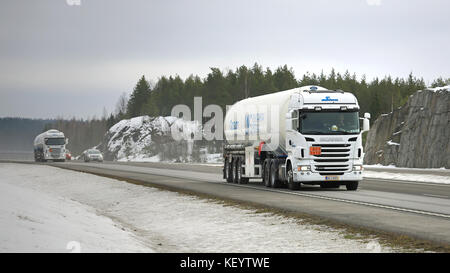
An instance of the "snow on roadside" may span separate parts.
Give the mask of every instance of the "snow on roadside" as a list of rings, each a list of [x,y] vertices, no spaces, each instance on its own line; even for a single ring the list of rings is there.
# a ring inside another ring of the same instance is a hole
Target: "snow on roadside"
[[[392,164],[390,165],[372,164],[374,165],[364,165],[365,169],[367,167],[375,169],[375,168],[384,169],[392,169],[406,171],[435,171],[439,172],[446,171],[450,174],[450,169],[446,169],[445,167],[437,168],[412,168],[402,167],[398,167]]]
[[[123,230],[116,226],[111,219],[96,214],[94,209],[65,198],[47,194],[37,189],[31,189],[20,182],[24,177],[24,173],[19,171],[14,174],[2,168],[2,174],[0,181],[0,252],[69,252],[73,251],[92,252],[151,252],[153,251],[135,240],[130,233]],[[43,177],[37,173],[35,177]],[[32,178],[26,180],[32,183]],[[26,177],[30,172],[25,172]],[[21,168],[27,168],[24,164]],[[35,171],[46,171],[43,169]]]
[[[379,248],[376,239],[367,240],[347,239],[343,233],[328,227],[306,224],[293,219],[266,213],[257,213],[253,210],[227,206],[202,199],[88,174],[39,165],[0,164],[0,172],[4,175],[0,178],[1,192],[0,229],[1,251],[37,250],[44,251],[52,251],[58,249],[69,240],[80,240],[82,251],[96,250],[105,251],[121,250],[126,251],[150,250],[141,248],[141,243],[158,252],[370,252],[374,250],[390,252],[395,250],[387,247]],[[118,232],[114,225],[125,228],[134,235],[130,236],[125,232]]]
[[[422,174],[398,173],[388,172],[376,171],[372,171],[364,170],[363,176],[369,178],[376,178],[394,180],[412,181],[417,182],[439,183],[442,184],[450,184],[450,176],[438,175]]]

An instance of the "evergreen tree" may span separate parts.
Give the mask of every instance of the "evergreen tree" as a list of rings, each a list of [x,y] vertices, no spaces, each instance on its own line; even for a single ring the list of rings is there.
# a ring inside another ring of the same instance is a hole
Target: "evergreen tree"
[[[144,76],[143,75],[136,85],[129,99],[127,109],[128,113],[127,113],[129,117],[135,117],[141,115],[143,111],[143,106],[146,102],[150,93],[150,86]]]

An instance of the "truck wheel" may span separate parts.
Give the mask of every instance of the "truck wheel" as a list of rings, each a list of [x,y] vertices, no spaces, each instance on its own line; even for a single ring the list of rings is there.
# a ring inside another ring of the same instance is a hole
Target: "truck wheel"
[[[236,164],[237,160],[236,158],[232,160],[232,177],[233,183],[237,183],[237,171]]]
[[[266,187],[270,187],[270,159],[266,159],[264,162],[263,169],[263,180],[264,184]]]
[[[276,160],[272,160],[270,166],[270,184],[272,188],[279,188],[281,185],[278,175],[278,161]]]
[[[352,182],[347,182],[346,187],[347,190],[352,191],[356,191],[358,187],[359,183],[358,181],[350,181]]]
[[[248,182],[248,178],[246,178],[242,177],[242,160],[243,159],[239,158],[237,160],[237,169],[236,167],[237,173],[237,180],[238,184],[247,184]]]
[[[225,158],[224,168],[225,176],[226,181],[229,183],[233,182],[233,180],[231,172],[231,168],[230,163],[228,158]]]
[[[294,182],[293,175],[293,171],[291,166],[290,164],[288,165],[287,178],[288,188],[291,190],[298,190],[302,187],[301,186],[300,182]]]

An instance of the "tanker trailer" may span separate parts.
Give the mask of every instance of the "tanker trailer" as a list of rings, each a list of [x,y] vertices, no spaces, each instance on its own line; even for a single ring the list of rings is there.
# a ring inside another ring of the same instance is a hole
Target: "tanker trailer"
[[[291,189],[299,189],[302,184],[319,185],[324,188],[336,188],[342,185],[346,186],[347,190],[357,190],[359,181],[362,180],[363,160],[362,133],[369,130],[370,113],[365,113],[363,118],[359,118],[359,106],[356,97],[351,93],[340,90],[330,90],[317,86],[302,87],[246,99],[237,102],[228,109],[224,122],[224,132],[226,141],[223,148],[224,161],[223,176],[228,183],[246,184],[251,179],[262,179],[265,186],[275,188],[287,186]],[[360,120],[363,120],[363,126],[360,130]]]

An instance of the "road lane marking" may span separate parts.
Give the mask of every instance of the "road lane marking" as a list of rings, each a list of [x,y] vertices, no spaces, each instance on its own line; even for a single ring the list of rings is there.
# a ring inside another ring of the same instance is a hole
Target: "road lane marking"
[[[442,198],[449,199],[450,197],[448,196],[442,195],[428,194],[422,194],[425,196],[433,197]]]
[[[363,181],[366,180],[379,182],[392,183],[411,184],[422,185],[433,186],[450,187],[450,184],[441,183],[425,182],[417,181],[399,180],[393,180],[378,178],[373,178],[365,177],[364,176]]]

